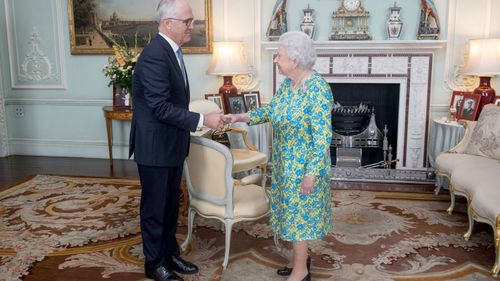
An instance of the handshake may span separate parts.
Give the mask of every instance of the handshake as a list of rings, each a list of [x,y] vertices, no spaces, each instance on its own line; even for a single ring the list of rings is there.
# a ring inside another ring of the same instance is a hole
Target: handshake
[[[204,115],[204,120],[203,125],[210,128],[217,130],[221,130],[223,129],[225,125],[236,122],[248,122],[249,120],[249,116],[247,113],[239,114],[226,114],[224,115],[222,111],[216,111]]]

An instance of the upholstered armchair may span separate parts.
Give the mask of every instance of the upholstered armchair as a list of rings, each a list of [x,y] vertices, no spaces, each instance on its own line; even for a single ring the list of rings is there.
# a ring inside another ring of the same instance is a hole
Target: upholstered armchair
[[[256,168],[260,169],[260,173],[252,173],[240,179],[243,184],[258,183],[263,187],[265,187],[266,183],[267,160],[268,161],[267,155],[261,152],[253,145],[248,140],[246,130],[232,126],[227,126],[223,132],[234,136],[229,137],[234,140],[241,139],[244,147],[231,147],[230,151],[233,157],[233,173],[237,173],[251,170]],[[189,110],[195,112],[205,114],[216,111],[220,109],[216,103],[208,100],[193,100],[189,105]]]
[[[184,168],[190,201],[188,212],[188,231],[186,239],[181,246],[182,250],[186,249],[191,239],[195,214],[208,218],[217,219],[225,224],[225,248],[223,264],[223,268],[226,269],[229,258],[232,225],[241,221],[256,220],[267,215],[270,208],[269,198],[264,187],[253,184],[244,185],[239,181],[235,181],[232,176],[233,172],[233,157],[228,147],[215,141],[203,137],[191,136],[190,154],[185,161]]]

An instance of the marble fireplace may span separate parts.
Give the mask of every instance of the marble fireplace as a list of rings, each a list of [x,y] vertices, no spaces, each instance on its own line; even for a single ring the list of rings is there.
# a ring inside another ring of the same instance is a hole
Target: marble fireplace
[[[318,57],[315,68],[330,84],[341,83],[376,84],[394,84],[399,85],[398,113],[397,124],[397,151],[395,157],[400,160],[396,163],[396,170],[427,170],[427,147],[430,99],[433,63],[433,58],[436,52],[446,45],[443,41],[416,41],[337,41],[315,42]],[[274,93],[285,78],[278,73],[277,65],[273,63],[273,89]],[[264,49],[274,54],[277,50],[277,42],[266,42],[262,44]]]

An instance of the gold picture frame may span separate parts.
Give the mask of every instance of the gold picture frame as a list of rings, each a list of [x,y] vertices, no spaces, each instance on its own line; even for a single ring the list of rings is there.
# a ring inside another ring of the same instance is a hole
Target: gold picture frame
[[[142,48],[157,34],[156,9],[159,0],[144,0],[140,1],[122,0],[118,6],[114,5],[117,1],[83,0],[85,1],[68,0],[68,12],[71,55],[90,55],[101,54],[110,55],[114,53],[112,47],[114,43],[122,46]],[[212,13],[212,0],[189,0],[193,10],[194,18],[191,41],[182,46],[183,52],[187,54],[205,54],[212,53],[212,44],[213,40],[212,33],[213,24]]]

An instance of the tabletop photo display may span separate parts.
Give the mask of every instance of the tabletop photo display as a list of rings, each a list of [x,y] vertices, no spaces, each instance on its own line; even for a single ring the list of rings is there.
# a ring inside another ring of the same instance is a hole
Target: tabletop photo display
[[[460,101],[459,109],[460,109],[457,113],[457,119],[462,120],[468,120],[472,121],[476,120],[478,113],[478,112],[481,96],[477,94],[469,93],[463,93],[462,98]]]
[[[225,94],[224,97],[226,109],[226,113],[238,114],[247,112],[247,108],[245,103],[244,96],[241,92],[236,94]]]
[[[249,92],[242,92],[246,106],[248,111],[252,111],[260,107],[261,106],[260,95],[259,91],[251,91]]]
[[[221,97],[220,94],[216,93],[217,94],[205,94],[205,99],[212,101],[218,105],[221,110],[225,113],[226,112],[225,109],[224,102],[223,102]]]
[[[260,95],[259,91],[251,91],[247,92],[241,92],[237,94],[225,94],[223,99],[219,93],[207,94],[203,95],[205,99],[215,102],[222,110],[225,114],[232,113],[234,114],[243,113],[254,110],[261,107],[261,102]]]

